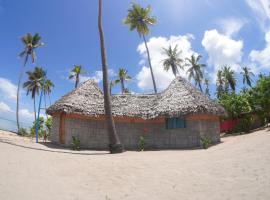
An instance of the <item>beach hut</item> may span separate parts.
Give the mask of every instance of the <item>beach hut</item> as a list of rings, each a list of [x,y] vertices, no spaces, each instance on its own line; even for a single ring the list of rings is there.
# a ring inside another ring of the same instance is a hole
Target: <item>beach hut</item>
[[[201,145],[200,138],[207,137],[214,143],[220,142],[220,126],[219,117],[225,114],[225,109],[213,101],[206,95],[197,90],[196,88],[183,78],[178,77],[172,81],[167,89],[160,93],[156,94],[116,94],[112,95],[112,110],[117,132],[126,149],[138,149],[139,138],[143,136],[146,143],[146,148],[153,149],[175,149],[199,147]],[[103,93],[94,80],[88,80],[76,89],[64,96],[53,105],[47,109],[47,113],[53,117],[53,122],[51,136],[51,141],[66,146],[70,146],[72,141],[72,136],[76,137],[80,140],[82,148],[93,149],[108,149],[108,137],[104,112]]]

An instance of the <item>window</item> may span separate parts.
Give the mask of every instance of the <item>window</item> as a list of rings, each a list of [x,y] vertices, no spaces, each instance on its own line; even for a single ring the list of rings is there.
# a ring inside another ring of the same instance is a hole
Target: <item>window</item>
[[[169,129],[185,128],[186,128],[186,123],[184,119],[182,118],[167,118],[166,121],[166,128]]]

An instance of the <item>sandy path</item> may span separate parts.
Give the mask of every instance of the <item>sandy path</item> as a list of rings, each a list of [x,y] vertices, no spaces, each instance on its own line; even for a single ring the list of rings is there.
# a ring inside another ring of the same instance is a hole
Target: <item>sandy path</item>
[[[123,199],[173,199],[177,200],[182,199],[211,199],[215,200],[226,199],[235,199],[266,200],[270,199],[270,131],[263,130],[247,135],[232,137],[222,139],[223,143],[206,150],[135,152],[127,152],[123,154],[115,155],[104,154],[105,152],[82,151],[84,155],[78,154],[71,154],[71,151],[66,150],[50,149],[40,144],[36,144],[30,141],[5,132],[0,132],[0,199],[11,200],[19,199],[34,200],[45,200],[104,199],[118,200]],[[46,150],[51,150],[57,152],[50,152]],[[37,148],[42,150],[31,149]]]

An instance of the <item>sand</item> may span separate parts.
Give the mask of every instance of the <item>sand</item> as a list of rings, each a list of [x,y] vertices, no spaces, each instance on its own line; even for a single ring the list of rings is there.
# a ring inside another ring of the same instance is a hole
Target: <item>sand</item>
[[[84,151],[75,153],[69,150],[47,147],[42,144],[36,144],[31,140],[19,137],[7,132],[0,131],[0,199],[7,200],[53,200],[76,200],[109,199],[113,200],[128,199],[152,199],[157,200],[180,199],[221,200],[225,199],[266,200],[270,199],[270,130],[266,129],[245,135],[222,138],[222,143],[205,150],[150,151],[142,152],[128,152],[116,155],[111,155],[106,152]]]

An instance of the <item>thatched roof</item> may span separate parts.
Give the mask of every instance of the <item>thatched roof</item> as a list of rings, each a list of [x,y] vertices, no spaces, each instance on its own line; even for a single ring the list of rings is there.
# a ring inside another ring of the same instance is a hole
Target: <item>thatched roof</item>
[[[207,113],[217,115],[224,115],[225,111],[223,107],[220,106],[209,98],[209,97],[199,91],[187,81],[183,78],[177,77],[169,86],[167,89],[160,93],[156,94],[134,94],[112,95],[112,111],[114,116],[121,116],[138,117],[146,119],[150,119],[163,116],[166,117],[176,117],[196,113]],[[88,116],[93,116],[104,115],[103,93],[98,86],[93,80],[87,81],[76,89],[64,96],[53,105],[47,109],[47,114],[61,113],[61,112],[85,115]]]

